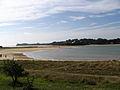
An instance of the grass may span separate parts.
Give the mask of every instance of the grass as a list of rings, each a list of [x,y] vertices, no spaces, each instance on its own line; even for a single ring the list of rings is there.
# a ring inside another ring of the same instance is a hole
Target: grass
[[[26,71],[27,71],[31,74],[30,75],[35,77],[34,83],[33,84],[34,88],[36,88],[39,90],[78,90],[120,90],[120,61],[115,60],[109,61],[70,61],[20,61],[20,60],[16,63],[22,64]],[[11,82],[11,78],[7,76],[2,73],[2,69],[0,69],[1,72],[0,77],[0,90],[13,90],[13,88],[9,85]],[[26,78],[20,78],[20,81],[24,83],[26,82]],[[22,90],[23,87],[17,87],[16,90]],[[0,67],[2,67],[3,63],[3,61],[0,61]]]

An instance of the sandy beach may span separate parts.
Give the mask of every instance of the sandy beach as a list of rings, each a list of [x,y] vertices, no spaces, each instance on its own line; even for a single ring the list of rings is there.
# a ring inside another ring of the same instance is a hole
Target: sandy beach
[[[49,50],[63,48],[80,48],[77,46],[49,46],[45,47],[9,47],[1,48],[0,51],[0,60],[4,60],[13,59],[14,57],[14,60],[33,60],[33,58],[30,58],[23,54],[23,52],[29,52],[41,50]]]
[[[14,59],[13,58],[16,60],[33,60],[33,58],[28,57],[22,53],[25,52],[29,52],[41,50],[50,50],[64,48],[80,48],[80,46],[47,46],[43,47],[5,47],[0,49],[0,60]],[[111,46],[120,45],[120,44],[108,44],[104,45],[106,44],[100,45],[94,44],[96,45],[88,45],[91,46],[109,46],[110,45]]]

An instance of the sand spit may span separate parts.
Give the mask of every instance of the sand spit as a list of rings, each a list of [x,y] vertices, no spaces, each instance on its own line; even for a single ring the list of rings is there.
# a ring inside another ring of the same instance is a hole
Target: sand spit
[[[41,50],[49,50],[63,48],[80,48],[77,46],[49,46],[47,47],[9,47],[1,48],[0,51],[0,60],[6,60],[11,59],[11,61],[14,57],[14,60],[33,60],[33,58],[30,58],[23,54],[22,52],[29,52]]]

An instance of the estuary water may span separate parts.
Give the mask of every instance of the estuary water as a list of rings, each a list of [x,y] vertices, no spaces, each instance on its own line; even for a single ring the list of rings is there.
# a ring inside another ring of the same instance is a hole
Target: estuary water
[[[48,50],[44,50],[29,52],[28,52],[23,53],[29,57],[36,59],[43,60],[67,60],[65,61],[74,60],[72,61],[77,60],[120,60],[120,46],[114,45],[116,46],[81,46],[78,48],[66,48],[58,49]]]

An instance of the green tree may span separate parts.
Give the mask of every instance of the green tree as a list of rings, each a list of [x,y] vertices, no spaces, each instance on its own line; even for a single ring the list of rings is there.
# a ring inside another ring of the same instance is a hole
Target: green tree
[[[24,70],[22,67],[23,66],[17,63],[15,62],[17,61],[11,60],[6,60],[8,61],[4,61],[4,64],[3,69],[6,75],[10,76],[12,79],[13,87],[17,85],[19,83],[18,80],[19,77],[24,76],[24,72],[23,74]]]

